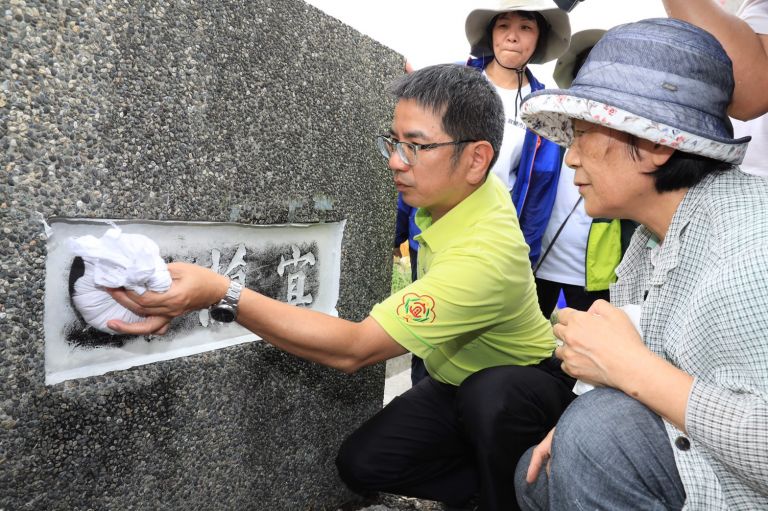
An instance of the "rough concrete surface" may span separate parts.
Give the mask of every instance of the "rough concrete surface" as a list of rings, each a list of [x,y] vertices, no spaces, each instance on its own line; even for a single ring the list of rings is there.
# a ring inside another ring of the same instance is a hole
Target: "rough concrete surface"
[[[87,1],[5,0],[0,14],[0,220],[0,509],[223,509],[334,509],[353,497],[339,480],[332,460],[343,437],[381,406],[384,375],[383,364],[349,376],[296,359],[260,342],[45,387],[44,380],[43,302],[46,252],[40,217],[65,217],[227,221],[262,224],[346,219],[339,306],[341,317],[359,320],[389,292],[394,191],[388,171],[373,145],[373,136],[389,124],[392,104],[385,87],[402,70],[400,56],[298,0],[263,1]]]

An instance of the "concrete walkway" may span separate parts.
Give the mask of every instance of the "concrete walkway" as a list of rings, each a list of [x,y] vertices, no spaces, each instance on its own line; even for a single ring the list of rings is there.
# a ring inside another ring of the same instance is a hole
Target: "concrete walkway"
[[[407,353],[398,357],[388,360],[386,364],[386,372],[383,404],[386,405],[395,397],[411,388],[411,380],[410,376],[411,362],[411,354]]]

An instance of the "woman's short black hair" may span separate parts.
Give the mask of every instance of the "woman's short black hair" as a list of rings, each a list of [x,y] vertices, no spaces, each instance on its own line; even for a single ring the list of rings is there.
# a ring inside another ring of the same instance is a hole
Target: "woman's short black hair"
[[[675,150],[669,159],[651,174],[654,178],[654,184],[656,191],[660,193],[693,187],[709,174],[726,171],[732,169],[732,164],[713,159],[708,157]],[[628,133],[628,140],[630,156],[635,162],[639,157],[639,151],[638,138]]]

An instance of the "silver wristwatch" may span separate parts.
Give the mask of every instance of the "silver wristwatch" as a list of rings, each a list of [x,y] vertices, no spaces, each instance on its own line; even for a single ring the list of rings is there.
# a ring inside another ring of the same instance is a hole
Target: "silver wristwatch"
[[[225,295],[220,301],[209,308],[210,318],[218,322],[227,323],[235,321],[238,311],[238,305],[243,287],[240,283],[234,280],[230,280],[229,286]]]

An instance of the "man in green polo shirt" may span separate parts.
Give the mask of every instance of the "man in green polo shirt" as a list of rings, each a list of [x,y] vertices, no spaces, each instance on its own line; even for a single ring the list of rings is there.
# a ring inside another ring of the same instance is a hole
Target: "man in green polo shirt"
[[[458,386],[469,376],[484,368],[512,364],[524,366],[533,365],[550,356],[555,346],[549,323],[538,312],[535,288],[532,281],[527,248],[507,189],[493,173],[477,189],[436,222],[426,209],[417,210],[416,222],[422,232],[414,238],[419,241],[419,280],[374,307],[371,315],[391,337],[408,350],[423,359],[431,377],[440,382]]]
[[[363,424],[342,445],[337,460],[340,476],[357,492],[382,491],[445,502],[460,507],[477,496],[482,510],[517,509],[513,483],[514,468],[523,452],[546,436],[572,398],[572,383],[551,355],[556,344],[548,323],[539,310],[528,253],[509,194],[502,182],[488,173],[498,152],[503,134],[503,104],[490,83],[475,69],[456,65],[432,66],[402,77],[392,88],[397,101],[390,132],[377,138],[378,147],[392,169],[395,185],[407,203],[420,208],[416,218],[420,227],[419,280],[374,307],[369,317],[357,323],[281,303],[230,282],[228,278],[194,264],[174,263],[168,266],[174,281],[169,292],[137,294],[120,289],[110,291],[115,300],[147,319],[140,323],[108,322],[109,329],[130,334],[165,334],[172,317],[212,306],[212,315],[223,307],[229,312],[220,319],[234,319],[275,346],[300,357],[349,372],[411,351],[424,359],[430,375]]]

